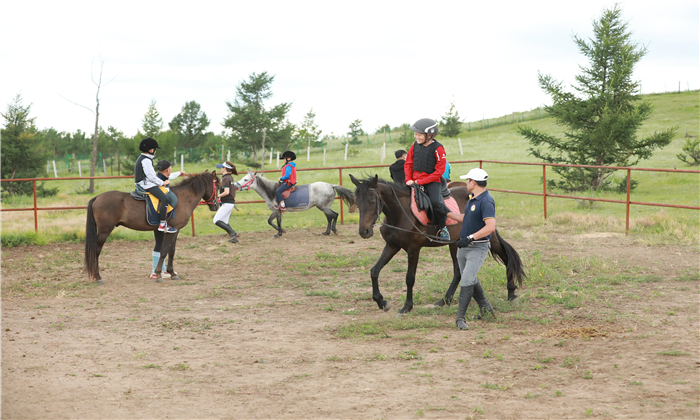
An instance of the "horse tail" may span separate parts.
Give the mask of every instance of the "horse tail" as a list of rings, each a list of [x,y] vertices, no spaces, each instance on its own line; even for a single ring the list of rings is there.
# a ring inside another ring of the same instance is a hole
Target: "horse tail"
[[[333,188],[337,193],[340,198],[349,206],[351,207],[355,205],[354,193],[348,189],[338,185],[334,185]]]
[[[89,201],[87,208],[86,233],[85,242],[85,263],[88,276],[94,279],[98,271],[98,256],[97,252],[98,244],[98,236],[97,227],[93,211],[93,204],[97,196]]]
[[[507,261],[503,261],[503,258],[492,252],[493,259],[499,260],[506,265],[506,269],[507,279],[510,281],[515,278],[518,282],[519,286],[522,286],[523,278],[527,277],[520,257],[516,250],[500,236],[496,229],[495,234],[506,254]]]

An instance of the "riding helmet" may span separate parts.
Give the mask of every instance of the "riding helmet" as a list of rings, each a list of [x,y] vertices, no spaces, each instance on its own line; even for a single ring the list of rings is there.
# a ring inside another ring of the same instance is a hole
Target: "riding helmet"
[[[156,140],[149,137],[141,141],[140,145],[139,146],[139,150],[145,153],[147,153],[152,149],[158,149],[160,148],[157,141]]]
[[[282,155],[281,157],[284,159],[288,158],[293,161],[294,160],[296,159],[296,154],[292,151],[285,151]]]
[[[428,118],[424,118],[415,122],[410,128],[412,131],[425,134],[431,134],[435,137],[438,133],[438,122],[432,119]]]

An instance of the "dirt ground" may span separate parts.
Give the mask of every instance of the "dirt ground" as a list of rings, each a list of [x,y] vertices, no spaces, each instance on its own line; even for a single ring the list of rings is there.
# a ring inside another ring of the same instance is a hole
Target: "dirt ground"
[[[538,250],[544,260],[593,258],[647,275],[661,277],[659,281],[613,285],[594,302],[569,309],[545,305],[525,283],[515,310],[499,313],[496,321],[470,321],[470,331],[457,331],[454,326],[454,308],[437,310],[419,306],[408,316],[397,317],[405,291],[405,255],[398,256],[380,275],[380,287],[393,306],[389,312],[380,311],[372,300],[369,270],[384,246],[380,235],[362,241],[353,225],[345,225],[338,236],[325,237],[315,230],[291,232],[275,241],[269,232],[243,234],[239,245],[228,244],[222,236],[180,238],[174,267],[184,279],[157,284],[150,279],[150,243],[141,242],[107,242],[100,262],[105,285],[99,286],[84,280],[81,245],[28,246],[2,250],[2,418],[460,418],[698,418],[699,300],[697,277],[681,282],[682,273],[698,272],[699,254],[688,247],[648,247],[629,237],[605,234],[580,235],[552,234],[508,240],[525,258]],[[451,271],[446,247],[423,253],[416,286],[425,278]],[[488,297],[504,308],[506,290],[501,283]],[[403,321],[424,326],[410,329],[396,328]],[[386,329],[372,335],[370,329]]]

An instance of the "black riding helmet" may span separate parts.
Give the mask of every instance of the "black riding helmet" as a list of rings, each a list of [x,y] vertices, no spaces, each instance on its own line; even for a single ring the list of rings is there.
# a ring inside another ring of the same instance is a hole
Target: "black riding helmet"
[[[281,157],[284,159],[288,158],[293,161],[296,159],[296,154],[292,151],[285,151],[282,155]]]
[[[425,134],[432,135],[432,137],[437,136],[438,132],[438,122],[432,119],[428,118],[424,118],[415,122],[410,128],[412,131]]]
[[[139,150],[145,153],[147,153],[152,149],[158,149],[160,148],[157,141],[155,139],[149,138],[145,138],[147,139],[142,140],[139,146]]]

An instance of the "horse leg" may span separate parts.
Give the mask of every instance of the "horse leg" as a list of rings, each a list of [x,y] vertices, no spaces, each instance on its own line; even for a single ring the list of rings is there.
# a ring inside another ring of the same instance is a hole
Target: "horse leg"
[[[377,303],[379,308],[387,312],[390,308],[390,305],[383,297],[379,290],[378,281],[378,277],[381,270],[393,257],[400,249],[400,248],[387,242],[379,259],[372,268],[370,274],[371,272],[373,295],[372,299]]]
[[[161,248],[161,252],[160,257],[155,270],[157,277],[156,282],[163,282],[162,274],[163,264],[167,255],[170,255],[171,252],[174,253],[174,243],[179,232],[173,234],[165,234]],[[169,257],[168,272],[172,275],[173,271],[172,270],[172,256]]]
[[[174,238],[172,240],[172,244],[168,253],[168,258],[167,271],[171,276],[171,280],[180,280],[180,277],[175,274],[173,263],[176,248],[177,238],[179,234],[179,230],[177,233],[173,234]]]
[[[326,231],[322,234],[326,236],[330,235],[331,230],[332,231],[337,235],[337,231],[335,228],[335,223],[337,219],[338,215],[339,214],[335,212],[329,208],[325,209],[318,208],[322,211],[323,211],[327,218],[327,222],[328,222]]]
[[[113,228],[107,230],[100,230],[98,234],[97,240],[96,255],[96,260],[97,262],[95,274],[95,280],[97,284],[104,284],[104,282],[101,278],[99,271],[99,257],[104,244],[106,240],[111,233],[113,229]]]
[[[273,237],[273,238],[277,238],[281,236],[283,232],[281,230],[281,226],[277,225],[273,223],[273,219],[277,219],[278,224],[281,224],[281,216],[278,214],[276,214],[280,212],[273,212],[268,219],[268,224],[274,228],[277,232]]]
[[[438,307],[442,307],[445,305],[450,305],[452,301],[455,292],[460,282],[461,278],[461,274],[459,264],[457,258],[457,246],[454,244],[450,244],[449,247],[452,260],[453,264],[453,269],[454,275],[451,283],[444,297],[439,300],[434,306]]]
[[[399,310],[399,314],[403,314],[408,313],[412,310],[413,306],[413,288],[415,281],[415,275],[418,263],[420,252],[420,248],[412,253],[407,251],[408,257],[408,269],[406,275],[406,284],[407,288],[406,299],[403,308]]]

